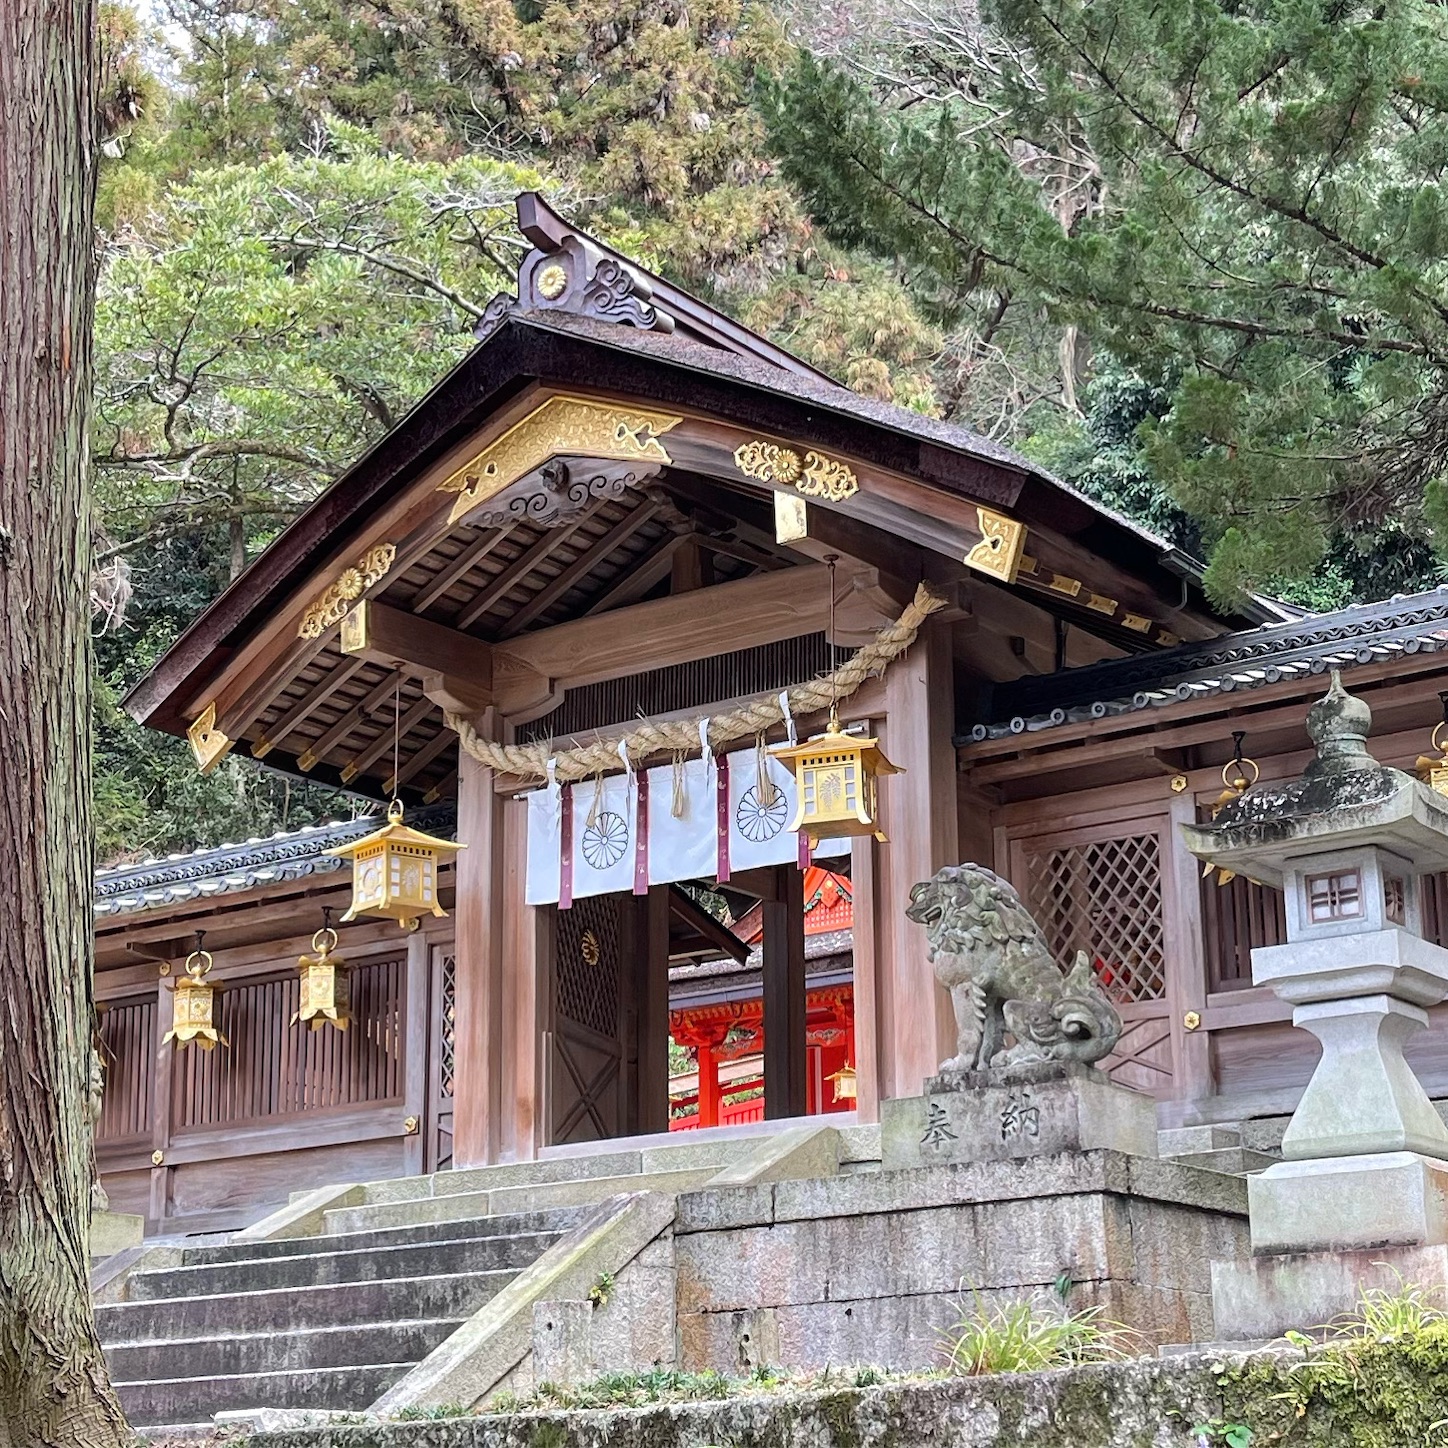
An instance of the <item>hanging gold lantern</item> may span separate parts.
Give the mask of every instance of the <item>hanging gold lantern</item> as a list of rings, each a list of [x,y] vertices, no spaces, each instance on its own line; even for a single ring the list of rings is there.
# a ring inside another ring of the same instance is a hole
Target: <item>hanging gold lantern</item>
[[[230,1046],[216,1024],[217,1005],[221,987],[206,980],[214,962],[210,953],[201,948],[204,932],[197,931],[197,947],[187,959],[185,966],[186,974],[170,986],[173,992],[173,1025],[163,1038],[163,1044],[175,1040],[180,1048],[195,1040],[203,1050],[211,1051],[218,1044]]]
[[[1214,819],[1226,805],[1240,798],[1255,786],[1260,776],[1260,769],[1256,762],[1243,754],[1244,731],[1234,731],[1232,735],[1233,743],[1233,756],[1223,768],[1222,777],[1224,788],[1210,809]],[[1236,872],[1209,864],[1204,867],[1203,878],[1210,878],[1215,871],[1218,886],[1224,886],[1236,877]]]
[[[873,835],[879,842],[887,842],[887,836],[878,827],[877,776],[904,772],[884,757],[875,738],[847,735],[840,727],[836,700],[832,700],[827,731],[799,744],[777,746],[770,752],[793,768],[797,790],[797,809],[788,829],[806,832],[812,849],[825,837]],[[829,640],[835,639],[835,567],[838,555],[827,555],[829,585]]]
[[[363,914],[395,919],[403,929],[416,929],[421,915],[446,916],[437,899],[438,867],[464,846],[412,829],[403,823],[403,805],[395,798],[389,807],[387,826],[332,852],[341,858],[351,858],[354,869],[352,902],[342,919],[345,923]]]
[[[833,709],[826,731],[801,744],[777,746],[773,755],[792,766],[797,785],[797,810],[789,829],[806,831],[812,848],[823,838],[854,835],[873,836],[882,843],[888,838],[878,827],[877,777],[904,772],[886,759],[875,738],[852,736],[843,732]]]
[[[857,1101],[857,1071],[847,1063],[840,1070],[826,1078],[834,1087],[833,1101]]]
[[[350,989],[349,968],[343,959],[333,953],[338,943],[337,933],[330,925],[330,907],[324,907],[324,926],[312,938],[313,954],[299,957],[300,989],[299,1008],[289,1023],[308,1022],[312,1030],[320,1029],[329,1022],[343,1032],[350,1022]]]
[[[1435,754],[1419,756],[1416,762],[1416,772],[1432,789],[1441,794],[1448,795],[1448,756],[1442,738],[1444,730],[1448,725],[1448,691],[1442,691],[1439,696],[1444,709],[1444,719],[1436,725],[1430,737],[1430,747]]]

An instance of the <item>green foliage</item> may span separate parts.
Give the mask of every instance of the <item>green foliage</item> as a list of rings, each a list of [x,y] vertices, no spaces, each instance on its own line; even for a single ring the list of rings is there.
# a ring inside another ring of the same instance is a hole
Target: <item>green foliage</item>
[[[605,1271],[601,1273],[589,1289],[588,1300],[596,1308],[602,1309],[606,1307],[611,1297],[616,1284],[616,1280],[613,1273]]]
[[[1274,578],[1305,578],[1389,525],[1414,545],[1437,540],[1430,483],[1448,471],[1448,277],[1440,264],[1448,216],[1448,18],[1426,0],[1383,7],[1272,0],[1246,5],[1210,0],[1154,5],[1138,0],[992,0],[977,26],[904,22],[873,67],[882,85],[806,55],[769,101],[774,137],[814,213],[842,243],[864,245],[911,266],[915,290],[947,325],[970,319],[976,335],[994,308],[1040,316],[1144,377],[1171,377],[1170,405],[1143,429],[1144,462],[1178,505],[1201,521],[1213,548],[1211,588],[1225,600]]]
[[[1191,1430],[1200,1448],[1250,1448],[1254,1436],[1250,1427],[1244,1424],[1228,1422],[1218,1419],[1212,1419],[1205,1423],[1195,1425]]]
[[[365,137],[339,126],[326,157],[278,156],[260,165],[196,171],[117,223],[102,266],[97,303],[96,490],[101,517],[96,592],[120,597],[97,641],[96,786],[100,860],[219,844],[350,812],[336,795],[230,762],[203,781],[182,743],[137,729],[119,710],[118,698],[259,549],[472,346],[471,327],[489,296],[506,284],[522,243],[511,231],[513,196],[544,179],[527,169],[490,160],[412,161],[380,156]]]
[[[944,1333],[948,1371],[961,1376],[1023,1372],[1112,1360],[1125,1355],[1125,1331],[1101,1321],[1101,1309],[1093,1307],[1074,1313],[1022,1297],[990,1304],[975,1292],[955,1324]]]

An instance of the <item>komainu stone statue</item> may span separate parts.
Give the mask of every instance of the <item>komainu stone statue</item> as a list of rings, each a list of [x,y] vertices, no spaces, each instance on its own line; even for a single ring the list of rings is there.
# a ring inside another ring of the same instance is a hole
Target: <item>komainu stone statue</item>
[[[1087,953],[1079,951],[1070,972],[1064,974],[1053,959],[1043,933],[1010,884],[984,866],[965,864],[943,868],[931,879],[913,886],[906,915],[927,928],[930,956],[938,980],[950,992],[957,1024],[957,1055],[942,1064],[942,1071],[970,1071],[1042,1063],[1092,1063],[1109,1055],[1121,1035],[1121,1018],[1095,977]]]

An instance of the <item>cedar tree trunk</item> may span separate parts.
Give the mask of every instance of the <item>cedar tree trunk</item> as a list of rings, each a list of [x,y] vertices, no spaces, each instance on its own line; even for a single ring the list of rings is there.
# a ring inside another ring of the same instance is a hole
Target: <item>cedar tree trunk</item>
[[[92,967],[88,595],[89,531],[87,435],[93,298],[94,0],[0,0],[0,1448],[105,1448],[130,1441],[97,1341],[88,1287],[88,1220],[93,1148],[87,1105]]]

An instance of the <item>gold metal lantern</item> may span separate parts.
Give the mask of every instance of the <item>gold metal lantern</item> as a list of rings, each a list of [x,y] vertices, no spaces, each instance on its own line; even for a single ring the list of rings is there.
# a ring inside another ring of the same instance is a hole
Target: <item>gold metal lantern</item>
[[[303,954],[299,959],[300,986],[299,1009],[290,1021],[294,1025],[299,1021],[309,1023],[311,1030],[318,1030],[328,1023],[345,1032],[350,1022],[350,972],[346,962],[334,953],[338,942],[337,932],[330,926],[329,909],[323,912],[328,919],[312,939],[313,954]]]
[[[834,1087],[833,1102],[856,1101],[858,1097],[857,1084],[857,1070],[847,1063],[839,1070],[826,1078]]]
[[[207,981],[213,962],[211,954],[200,947],[204,932],[197,932],[197,946],[185,963],[186,974],[172,984],[173,998],[173,1025],[163,1038],[163,1044],[175,1040],[179,1049],[195,1040],[203,1050],[211,1051],[218,1044],[229,1046],[227,1039],[220,1033],[216,1019],[221,986]]]
[[[403,805],[395,798],[388,809],[388,825],[333,852],[339,857],[353,860],[353,891],[351,905],[341,919],[345,922],[365,914],[395,919],[403,929],[416,929],[422,915],[446,916],[437,898],[439,867],[464,846],[412,829],[403,823]]]
[[[817,846],[821,838],[856,835],[873,837],[884,843],[887,837],[878,826],[877,777],[904,772],[885,757],[875,738],[850,735],[841,730],[837,714],[832,710],[827,730],[803,743],[775,747],[773,755],[792,766],[797,785],[797,810],[789,829],[807,832],[811,847]]]
[[[1448,724],[1448,691],[1442,691],[1439,696],[1443,706],[1444,718],[1435,726],[1430,738],[1430,747],[1435,753],[1419,756],[1416,762],[1416,771],[1419,777],[1438,793],[1448,795],[1448,749],[1444,743],[1443,736]]]

